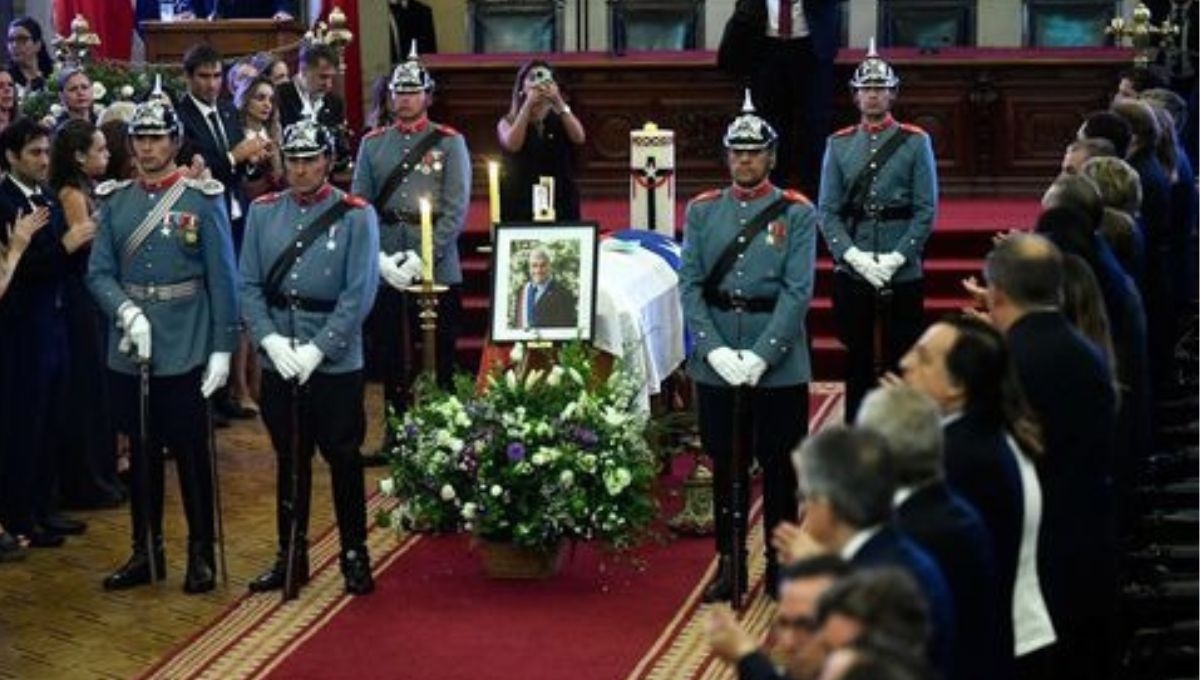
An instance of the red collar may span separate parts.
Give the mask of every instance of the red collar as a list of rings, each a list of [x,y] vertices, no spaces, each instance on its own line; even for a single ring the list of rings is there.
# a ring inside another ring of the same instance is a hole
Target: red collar
[[[406,124],[401,121],[397,121],[395,124],[395,128],[400,132],[405,133],[416,133],[424,131],[430,124],[428,117],[422,114],[422,117],[415,122],[410,124]]]
[[[327,182],[316,190],[307,194],[300,194],[292,191],[292,196],[297,204],[302,207],[309,207],[326,199],[332,193],[333,187]]]
[[[178,169],[163,178],[154,182],[143,179],[139,180],[140,184],[145,191],[153,193],[160,192],[171,187],[184,177],[184,170]]]
[[[896,122],[892,115],[889,112],[881,123],[875,124],[864,122],[860,123],[860,129],[865,132],[870,133],[880,133],[888,129],[896,124]]]
[[[765,179],[753,188],[743,188],[735,184],[731,188],[731,193],[734,198],[740,201],[748,201],[757,199],[766,196],[774,187],[769,179]]]

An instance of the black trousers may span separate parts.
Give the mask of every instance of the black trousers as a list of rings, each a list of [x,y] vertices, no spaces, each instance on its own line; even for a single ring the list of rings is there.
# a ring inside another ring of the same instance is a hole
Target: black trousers
[[[423,337],[418,316],[420,309],[415,295],[402,293],[385,284],[381,284],[367,324],[373,340],[373,348],[383,382],[385,417],[389,406],[399,417],[406,412],[412,384],[422,368],[419,344]],[[452,387],[457,339],[460,331],[462,311],[461,285],[452,285],[446,293],[438,296],[437,319],[437,382],[444,390]],[[409,346],[404,344],[404,325],[407,317]]]
[[[878,376],[875,367],[875,329],[877,320],[882,323],[882,365],[885,371],[896,370],[899,360],[919,337],[924,327],[923,312],[923,280],[893,283],[889,288],[891,295],[885,298],[872,285],[839,270],[835,275],[833,298],[834,313],[840,339],[847,349],[845,378],[846,396],[845,418],[847,423],[853,423],[859,406],[866,393],[877,384]]]
[[[277,533],[281,550],[285,550],[290,543],[292,508],[297,514],[297,537],[302,542],[307,538],[311,495],[312,458],[317,447],[330,468],[335,512],[343,551],[362,550],[366,537],[365,487],[361,465],[360,448],[365,434],[364,387],[362,370],[336,374],[314,373],[305,385],[298,388],[272,370],[264,370],[262,378],[261,413],[276,454],[277,470]],[[293,503],[293,482],[297,492]],[[294,462],[296,479],[292,478]]]
[[[780,137],[777,149],[776,167],[770,175],[777,186],[791,186],[790,177],[798,176],[800,189],[812,198],[817,196],[824,146],[831,126],[833,63],[817,59],[809,38],[786,40],[766,39],[764,53],[751,77],[752,96],[757,110],[776,130]]]
[[[718,553],[729,556],[734,549],[745,550],[748,523],[749,475],[750,456],[755,456],[762,469],[764,529],[767,533],[767,556],[773,560],[775,553],[768,540],[771,531],[779,522],[797,520],[797,479],[789,455],[808,433],[808,384],[775,388],[730,388],[697,384],[700,433],[704,450],[713,460],[713,477]],[[734,461],[734,438],[738,428],[735,422],[739,398],[743,400],[741,431],[746,456],[744,460]],[[735,546],[733,541],[734,517],[733,487],[735,479],[740,485],[738,509],[740,545]]]
[[[164,479],[164,446],[172,453],[176,462],[190,541],[211,543],[214,539],[213,462],[210,453],[206,403],[200,392],[202,369],[198,367],[187,373],[175,376],[151,377],[149,387],[148,442],[143,443],[140,436],[140,377],[112,371],[109,374],[115,421],[121,430],[129,433],[131,444],[131,491],[132,537],[135,550],[143,550],[147,526],[156,540],[161,540],[162,530]]]

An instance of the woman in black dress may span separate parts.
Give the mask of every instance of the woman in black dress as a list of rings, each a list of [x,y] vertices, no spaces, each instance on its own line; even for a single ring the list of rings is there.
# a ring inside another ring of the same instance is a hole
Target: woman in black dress
[[[580,197],[574,177],[575,149],[584,143],[586,138],[583,126],[563,97],[551,66],[543,60],[531,60],[519,69],[514,85],[509,112],[496,125],[503,156],[501,199],[501,218],[505,221],[526,221],[532,219],[532,187],[539,183],[539,177],[554,177],[554,203],[556,220],[579,220]]]

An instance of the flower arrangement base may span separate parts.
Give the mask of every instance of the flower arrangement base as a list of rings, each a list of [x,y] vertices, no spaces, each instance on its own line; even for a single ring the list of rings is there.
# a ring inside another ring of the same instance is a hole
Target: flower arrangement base
[[[485,574],[490,578],[503,579],[545,580],[557,574],[561,566],[564,551],[561,544],[549,550],[538,550],[521,546],[506,542],[496,542],[481,539],[479,546]]]

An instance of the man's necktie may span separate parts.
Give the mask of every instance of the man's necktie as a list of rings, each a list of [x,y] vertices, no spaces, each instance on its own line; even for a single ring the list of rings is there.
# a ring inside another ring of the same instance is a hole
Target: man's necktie
[[[780,38],[787,39],[792,37],[792,27],[793,19],[792,12],[793,0],[779,0],[778,29],[778,34]]]
[[[217,143],[221,152],[229,152],[228,142],[222,130],[216,111],[212,110],[208,114],[207,118],[212,130],[213,136]]]
[[[527,289],[526,326],[534,326],[536,322],[535,317],[535,308],[537,296],[537,287],[533,284],[528,284]]]

